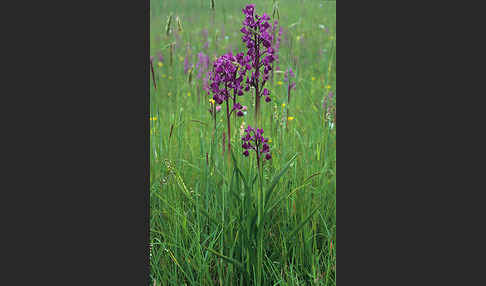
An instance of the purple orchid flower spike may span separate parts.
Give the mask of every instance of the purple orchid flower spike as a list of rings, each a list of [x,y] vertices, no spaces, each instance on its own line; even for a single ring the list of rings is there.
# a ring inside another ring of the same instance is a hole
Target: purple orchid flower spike
[[[250,87],[255,88],[255,119],[258,123],[260,116],[260,100],[262,96],[266,96],[266,102],[269,102],[268,95],[263,94],[264,86],[269,79],[269,75],[272,70],[272,64],[276,59],[276,49],[272,46],[273,38],[271,26],[267,21],[271,19],[265,12],[260,16],[255,13],[255,4],[249,4],[242,10],[245,17],[243,22],[243,26],[240,30],[243,35],[241,40],[245,43],[247,50],[242,63],[247,70],[251,70],[251,76],[247,78],[245,91],[249,91]]]
[[[296,88],[296,84],[295,82],[291,82],[290,79],[291,77],[295,77],[295,75],[291,67],[290,66],[284,74],[284,81],[287,82],[288,82],[288,102],[290,103],[291,94],[291,90]]]
[[[187,74],[187,73],[192,67],[193,66],[190,61],[191,61],[190,58],[190,49],[188,48],[186,52],[186,55],[184,59],[184,73]]]
[[[203,40],[207,40],[208,36],[208,29],[204,28],[206,29],[203,29],[201,32],[202,37],[203,35]]]
[[[244,149],[243,154],[244,156],[248,157],[251,150],[255,151],[257,158],[258,167],[260,167],[260,163],[264,160],[270,160],[272,157],[270,152],[270,148],[268,144],[268,138],[264,138],[263,135],[264,132],[263,129],[255,128],[248,126],[244,131],[244,135],[242,138],[243,142],[242,147]]]
[[[330,113],[331,107],[331,101],[334,95],[332,91],[329,91],[328,95],[326,96],[324,96],[323,100],[322,107],[325,112],[326,113]]]
[[[333,95],[334,95],[332,91],[330,91],[328,95],[328,103],[327,112],[330,113],[332,101]]]
[[[278,64],[279,60],[278,53],[279,55],[279,51],[282,35],[282,31],[283,31],[282,27],[279,27],[279,30],[275,41],[274,48],[275,63],[277,64],[276,69],[277,70],[279,70]],[[275,30],[278,24],[278,20],[273,23],[272,31],[276,31]]]
[[[287,115],[286,125],[288,128],[289,109],[291,107],[289,107],[291,99],[291,90],[296,88],[296,84],[295,82],[291,82],[291,78],[295,77],[295,75],[291,67],[290,67],[285,71],[284,76],[284,81],[288,83],[287,94],[288,98],[287,99],[287,103],[288,103],[286,107]]]
[[[295,75],[291,67],[290,67],[285,71],[284,76],[284,80],[285,82],[289,81],[289,77],[295,77]]]
[[[201,78],[202,75],[207,71],[208,71],[209,65],[209,56],[205,55],[203,52],[199,52],[201,53],[198,53],[198,62],[197,62],[195,67],[198,71],[198,73],[197,78]]]
[[[242,105],[237,100],[238,96],[244,95],[242,85],[243,79],[247,71],[245,67],[244,57],[242,53],[235,56],[230,52],[216,59],[216,60],[213,64],[213,68],[210,74],[211,83],[209,87],[213,95],[213,100],[219,105],[226,101],[227,129],[228,138],[231,138],[231,130],[230,117],[233,112],[235,112],[237,116],[243,116],[244,114]],[[228,150],[231,150],[231,140],[228,140]],[[230,101],[232,104],[232,108],[230,108]]]

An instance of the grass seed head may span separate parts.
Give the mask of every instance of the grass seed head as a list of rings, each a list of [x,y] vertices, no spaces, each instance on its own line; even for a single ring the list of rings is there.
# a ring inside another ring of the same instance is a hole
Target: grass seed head
[[[169,36],[171,31],[171,27],[172,17],[173,17],[172,12],[168,17],[166,25],[166,35]]]
[[[188,76],[188,83],[191,84],[192,82],[193,67],[191,67],[188,72],[189,73]]]
[[[178,17],[177,15],[176,20],[178,27],[178,32],[181,32],[179,33],[183,32],[182,23],[182,22],[179,16]]]
[[[275,19],[275,15],[277,15],[277,19],[279,20],[279,13],[278,2],[274,1],[273,8],[272,18]]]
[[[173,61],[173,55],[174,47],[175,43],[171,43],[169,49],[170,55],[169,59],[170,57],[170,64],[172,67]]]

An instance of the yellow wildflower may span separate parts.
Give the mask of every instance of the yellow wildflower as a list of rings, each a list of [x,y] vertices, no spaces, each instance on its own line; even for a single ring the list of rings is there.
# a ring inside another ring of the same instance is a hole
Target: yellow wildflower
[[[164,74],[162,74],[162,78],[165,78],[167,76]]]
[[[270,137],[269,142],[270,143],[272,143],[272,139]]]
[[[331,85],[328,84],[326,87],[328,90],[331,89]]]
[[[214,99],[210,98],[212,99],[209,99],[209,101],[211,104],[215,104],[215,103]]]
[[[282,103],[282,108],[286,107],[285,106],[285,103]]]
[[[295,119],[294,117],[288,117],[288,121],[291,121]]]
[[[162,62],[158,62],[158,66],[161,67],[163,66],[163,63]]]
[[[154,117],[150,117],[150,121],[156,121],[158,119],[155,115]]]
[[[316,79],[313,75],[312,80],[313,81],[317,80]]]
[[[191,96],[191,92],[188,92],[187,95],[188,96],[190,97]]]
[[[277,83],[278,85],[282,85],[284,83],[282,81],[278,81]]]

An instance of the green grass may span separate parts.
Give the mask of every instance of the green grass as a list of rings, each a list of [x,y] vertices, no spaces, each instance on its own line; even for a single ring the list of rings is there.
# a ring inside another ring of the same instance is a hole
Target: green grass
[[[242,123],[254,125],[253,109],[254,99],[250,91],[241,98],[241,103],[248,106],[248,114],[241,118],[232,117],[232,148],[235,158],[223,154],[222,137],[226,124],[223,112],[218,114],[216,131],[209,112],[209,99],[194,71],[191,84],[183,70],[186,47],[190,45],[192,64],[197,62],[197,53],[203,51],[211,57],[220,56],[232,48],[234,53],[243,51],[240,32],[243,15],[241,10],[246,4],[255,3],[257,14],[265,12],[271,16],[273,1],[215,1],[215,11],[209,10],[210,0],[151,1],[150,52],[155,57],[154,64],[157,91],[150,82],[151,116],[158,118],[151,121],[150,191],[151,277],[159,285],[336,285],[336,127],[321,105],[330,90],[336,95],[336,32],[335,25],[336,3],[326,1],[279,1],[280,25],[284,28],[279,55],[279,66],[282,71],[292,66],[297,86],[292,93],[291,103],[287,102],[287,88],[282,73],[276,73],[267,87],[272,91],[270,103],[262,102],[262,127],[271,141],[270,146],[273,158],[264,165],[261,183],[258,179],[254,154],[247,158],[242,155],[240,128]],[[182,19],[183,29],[173,56],[173,66],[169,65],[169,43],[176,42],[174,32],[167,36],[165,29],[167,18],[170,13],[174,15],[172,28],[177,30],[176,15]],[[208,49],[204,51],[202,29],[207,29],[210,41]],[[161,51],[164,57],[163,67],[158,67],[156,54]],[[287,108],[292,120],[286,125]],[[281,170],[285,170],[279,180],[274,180]],[[258,207],[262,207],[259,220]]]

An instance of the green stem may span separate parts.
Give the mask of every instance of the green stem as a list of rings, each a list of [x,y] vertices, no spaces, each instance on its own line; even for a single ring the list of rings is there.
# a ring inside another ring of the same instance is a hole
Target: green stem
[[[229,98],[226,102],[226,109],[227,121],[228,139],[228,153],[231,154],[231,126],[230,119],[229,102]]]
[[[257,145],[257,161],[259,181],[258,204],[257,237],[257,281],[256,285],[262,285],[263,256],[263,225],[264,227],[263,218],[264,201],[263,184],[263,177],[260,157],[259,154],[259,149]]]

